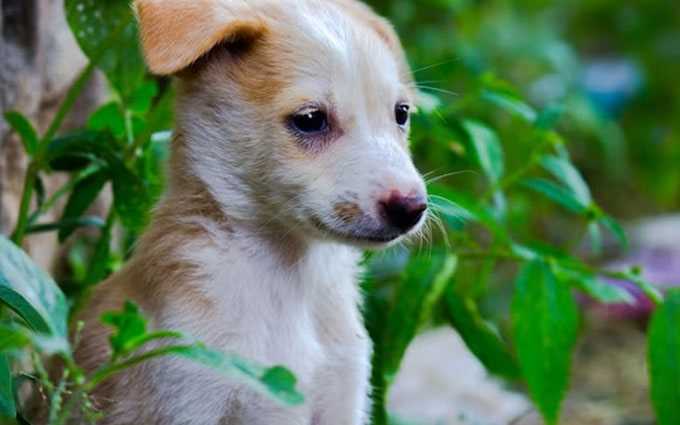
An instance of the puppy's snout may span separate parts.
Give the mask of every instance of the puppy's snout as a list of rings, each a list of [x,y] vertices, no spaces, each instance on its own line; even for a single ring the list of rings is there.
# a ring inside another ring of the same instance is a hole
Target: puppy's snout
[[[379,202],[379,209],[382,216],[388,225],[398,229],[405,233],[418,224],[427,208],[427,205],[424,198],[418,195],[414,196],[405,196],[397,192],[393,192],[387,199]]]

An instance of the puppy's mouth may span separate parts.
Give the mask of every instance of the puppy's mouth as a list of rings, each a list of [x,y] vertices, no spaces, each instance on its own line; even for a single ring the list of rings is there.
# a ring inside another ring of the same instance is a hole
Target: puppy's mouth
[[[317,217],[312,216],[311,221],[316,229],[336,239],[349,243],[375,245],[384,245],[389,244],[399,239],[404,234],[398,230],[388,229],[337,229],[325,223]]]

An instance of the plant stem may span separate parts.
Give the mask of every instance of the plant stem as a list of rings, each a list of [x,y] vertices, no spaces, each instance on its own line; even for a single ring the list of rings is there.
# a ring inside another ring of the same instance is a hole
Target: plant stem
[[[11,238],[16,245],[21,246],[29,223],[28,217],[31,201],[32,201],[34,188],[38,173],[36,163],[32,161],[29,164],[25,177],[19,213],[16,226]]]
[[[30,216],[28,224],[31,225],[35,223],[39,218],[53,207],[59,199],[70,192],[79,182],[93,174],[100,169],[100,165],[93,165],[79,172],[71,179],[56,191]]]
[[[132,357],[124,361],[104,366],[94,373],[90,378],[88,383],[84,385],[84,389],[87,394],[96,388],[100,384],[114,374],[125,369],[129,368],[153,358],[172,354],[182,348],[191,348],[193,345],[183,345],[181,346],[170,346],[158,348],[137,356]]]
[[[33,196],[34,187],[40,170],[44,167],[45,155],[48,144],[60,128],[67,114],[72,108],[80,94],[94,72],[95,66],[93,62],[89,62],[85,68],[74,83],[69,89],[64,100],[59,108],[46,132],[40,141],[35,156],[29,164],[26,174],[24,182],[19,213],[17,220],[17,224],[11,238],[14,243],[20,246],[23,242],[29,222],[29,211]]]
[[[44,150],[46,145],[56,134],[59,130],[66,116],[73,106],[87,83],[90,79],[96,67],[92,61],[90,61],[87,66],[83,69],[74,83],[69,89],[59,109],[55,115],[48,129],[40,142],[39,150]]]

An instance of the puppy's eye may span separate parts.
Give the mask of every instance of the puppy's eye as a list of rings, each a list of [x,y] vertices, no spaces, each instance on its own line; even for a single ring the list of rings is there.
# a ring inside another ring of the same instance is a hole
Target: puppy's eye
[[[409,105],[403,104],[398,104],[395,108],[395,117],[397,124],[401,126],[405,126],[409,119],[409,113],[410,109]]]
[[[293,127],[301,133],[312,134],[325,132],[329,126],[327,113],[319,109],[311,109],[306,109],[295,114],[291,118],[291,123]]]

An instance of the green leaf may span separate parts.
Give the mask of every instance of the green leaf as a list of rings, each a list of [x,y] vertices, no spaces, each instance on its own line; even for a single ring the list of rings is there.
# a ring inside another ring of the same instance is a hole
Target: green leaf
[[[412,258],[408,265],[395,295],[395,305],[390,310],[382,343],[381,351],[384,355],[382,372],[387,383],[391,382],[398,369],[406,349],[422,324],[428,319],[432,306],[439,299],[454,273],[457,266],[457,258],[449,254],[436,254],[431,256],[417,256]]]
[[[557,279],[562,282],[567,284],[571,284],[575,286],[597,301],[607,304],[634,304],[635,300],[631,293],[623,288],[603,281],[592,273],[572,267],[571,264],[567,264],[556,262],[552,264],[552,269]]]
[[[535,110],[518,96],[505,92],[494,91],[486,89],[482,91],[481,97],[482,99],[494,104],[502,109],[520,117],[529,123],[533,123],[537,119],[537,114]]]
[[[15,111],[7,111],[4,115],[7,122],[10,126],[19,136],[26,152],[30,156],[34,156],[37,152],[39,144],[39,138],[35,129],[28,119],[20,113]]]
[[[46,155],[52,169],[70,171],[86,167],[92,160],[97,159],[107,162],[112,158],[116,157],[114,149],[114,142],[108,132],[86,130],[76,132],[60,137],[54,139],[49,142]]]
[[[514,338],[522,374],[527,383],[530,395],[537,405],[547,424],[554,425],[558,422],[560,406],[568,387],[571,357],[577,338],[579,319],[578,308],[569,287],[557,281],[547,263],[537,260],[526,264],[522,269],[516,283],[516,289],[512,304],[512,317]]]
[[[109,338],[112,354],[114,358],[128,353],[138,347],[135,342],[147,334],[147,321],[141,314],[138,307],[134,303],[127,301],[122,312],[108,312],[103,314],[101,320],[104,323],[115,327],[115,332]]]
[[[447,317],[450,323],[457,331],[470,351],[476,356],[489,372],[512,380],[520,378],[519,365],[506,344],[496,330],[486,321],[480,315],[476,302],[472,299],[456,293],[452,285],[445,295],[445,301]]]
[[[428,187],[429,198],[435,202],[434,207],[435,213],[441,214],[444,219],[446,224],[455,229],[458,230],[465,220],[474,222],[478,222],[483,225],[488,229],[498,238],[502,240],[508,240],[508,235],[504,228],[497,220],[492,212],[482,203],[469,197],[462,193],[454,191],[445,186],[431,183]]]
[[[72,219],[68,219],[53,223],[43,223],[29,226],[26,233],[41,233],[46,232],[59,231],[66,228],[71,229],[75,229],[89,227],[101,228],[105,226],[104,220],[96,216],[87,216],[85,217],[80,217]]]
[[[61,354],[69,355],[70,351],[67,340],[57,336],[50,336],[45,334],[29,331],[26,327],[15,324],[2,323],[0,326],[0,352],[9,352],[22,350],[29,346],[33,346],[41,353],[46,355]]]
[[[29,337],[23,332],[22,332],[18,326],[12,326],[2,323],[0,326],[0,352],[5,353],[20,350],[30,345],[31,341]]]
[[[548,180],[541,178],[527,178],[520,183],[525,187],[545,196],[556,203],[574,213],[582,215],[588,211],[588,206],[581,203],[581,201],[570,191]]]
[[[590,221],[587,226],[588,234],[590,238],[591,246],[592,253],[596,255],[601,255],[603,248],[602,234],[598,221]]]
[[[456,230],[462,230],[466,223],[472,221],[476,221],[474,213],[458,203],[450,199],[436,195],[430,195],[428,204],[435,214],[443,218],[446,224],[450,227]]]
[[[258,388],[287,404],[300,404],[304,399],[295,389],[296,380],[294,375],[282,366],[266,369],[234,355],[229,355],[207,348],[201,344],[181,345],[167,345],[152,349],[135,356],[130,355],[150,341],[164,339],[177,339],[186,338],[180,332],[162,331],[147,332],[147,321],[134,303],[127,301],[120,312],[106,312],[101,319],[103,323],[113,326],[114,331],[110,338],[110,344],[113,352],[111,364],[96,372],[91,380],[94,386],[119,371],[152,358],[168,355],[176,355],[209,367],[233,377],[244,379],[245,382]]]
[[[145,75],[145,65],[138,44],[138,37],[136,24],[132,8],[129,0],[109,0],[105,1],[87,0],[66,0],[65,5],[67,21],[78,43],[86,56],[104,72],[112,86],[118,91],[123,99],[128,99],[134,91],[141,83]]]
[[[228,376],[242,379],[247,383],[274,397],[278,401],[288,405],[298,405],[304,402],[304,397],[296,388],[296,379],[293,373],[281,366],[270,368],[265,368],[237,356],[225,354],[221,352],[207,348],[201,345],[179,347],[171,353],[211,368]]]
[[[13,423],[11,422],[17,415],[13,386],[13,379],[9,362],[7,355],[3,353],[0,353],[0,419],[1,423]]]
[[[642,270],[634,266],[632,269],[628,271],[621,274],[620,279],[626,279],[640,288],[646,296],[654,302],[654,303],[659,304],[663,302],[664,296],[655,285],[645,279],[642,274]]]
[[[84,179],[77,183],[70,195],[61,218],[61,222],[80,218],[90,207],[94,203],[102,189],[109,179],[109,175],[108,170],[102,169]],[[76,230],[76,225],[67,225],[60,228],[58,236],[61,243]]]
[[[122,139],[126,133],[126,127],[124,114],[118,102],[110,102],[98,108],[90,117],[87,124],[88,128],[97,131],[110,131],[112,135],[118,139]]]
[[[618,221],[611,217],[606,215],[604,215],[599,219],[599,223],[612,233],[617,239],[624,250],[627,250],[629,247],[629,241],[625,231]]]
[[[130,231],[134,233],[140,232],[147,223],[152,205],[152,200],[149,191],[144,182],[139,176],[134,173],[121,161],[110,161],[113,185],[114,205],[117,214],[124,226]]]
[[[302,403],[305,399],[295,390],[296,380],[295,375],[287,369],[281,366],[277,366],[266,370],[260,379],[261,381],[269,391],[287,404],[294,405]]]
[[[534,123],[535,127],[541,130],[548,131],[554,128],[558,123],[564,112],[565,108],[564,103],[556,103],[554,104],[548,105],[545,109],[540,112]]]
[[[147,184],[149,191],[149,195],[154,202],[159,199],[166,185],[166,166],[170,153],[170,146],[171,132],[161,132],[153,134],[145,148],[144,153],[140,161],[140,175],[144,176],[144,179]]]
[[[174,339],[183,338],[182,333],[171,331],[162,331],[147,332],[147,321],[141,313],[138,306],[130,301],[126,301],[122,310],[118,312],[107,312],[102,315],[101,319],[102,323],[112,326],[115,330],[109,338],[111,349],[112,347],[112,358],[115,359],[129,354],[140,348],[151,341],[161,339]]]
[[[590,206],[592,202],[591,192],[581,174],[567,159],[560,157],[549,155],[542,157],[541,165],[568,188],[581,205]]]
[[[111,250],[111,242],[113,226],[115,219],[115,213],[110,212],[104,227],[101,232],[100,236],[95,247],[94,253],[90,259],[89,266],[86,273],[85,280],[85,285],[92,285],[97,283],[106,278],[109,272],[109,265]]]
[[[128,108],[132,111],[139,114],[146,114],[151,108],[153,99],[157,96],[159,91],[157,83],[153,80],[149,80],[144,82],[138,87],[134,91],[129,102]]]
[[[680,290],[674,289],[669,291],[665,301],[653,315],[649,329],[648,342],[648,356],[651,387],[651,398],[657,417],[659,425],[680,425]]]
[[[62,338],[67,340],[67,326],[68,306],[64,295],[54,281],[33,262],[24,251],[20,249],[4,236],[0,236],[0,299],[25,320],[28,325],[37,331]]]
[[[483,124],[472,120],[463,121],[463,127],[467,133],[474,156],[478,164],[492,183],[495,184],[500,180],[504,172],[504,160],[502,147],[495,132]]]

